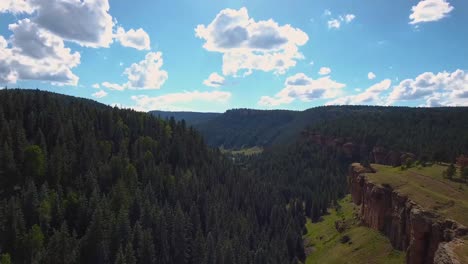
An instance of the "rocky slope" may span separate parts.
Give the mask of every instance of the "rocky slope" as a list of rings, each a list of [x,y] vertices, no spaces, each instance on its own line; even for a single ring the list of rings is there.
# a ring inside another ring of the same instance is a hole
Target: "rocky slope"
[[[452,220],[443,218],[429,211],[422,208],[407,197],[395,191],[388,185],[380,186],[369,181],[365,174],[375,172],[370,169],[365,168],[358,164],[354,164],[350,167],[349,176],[349,184],[353,202],[360,206],[360,216],[362,224],[379,231],[386,235],[395,249],[407,251],[407,263],[412,264],[453,263],[451,264],[461,263],[453,252],[453,248],[458,246],[464,241],[459,238],[468,234],[468,229],[460,224]]]

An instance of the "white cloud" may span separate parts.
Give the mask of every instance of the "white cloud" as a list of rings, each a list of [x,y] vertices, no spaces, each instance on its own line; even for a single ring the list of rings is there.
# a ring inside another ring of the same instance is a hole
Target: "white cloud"
[[[391,104],[400,101],[419,100],[423,99],[426,100],[428,106],[441,105],[455,106],[460,105],[468,105],[468,73],[459,69],[451,73],[445,71],[437,73],[427,72],[421,74],[414,79],[406,79],[400,82],[393,90],[389,96],[388,101]]]
[[[110,6],[107,0],[74,0],[62,1],[40,0],[30,0],[35,6],[36,15],[32,20],[43,28],[66,40],[72,41],[82,46],[89,47],[108,47],[113,41],[113,28],[114,24],[112,16],[109,13]]]
[[[190,92],[186,91],[186,92],[167,94],[159,96],[154,97],[150,97],[146,95],[134,96],[130,97],[136,103],[132,108],[139,111],[162,110],[168,110],[172,111],[181,110],[194,110],[186,107],[187,103],[208,103],[223,104],[227,103],[231,96],[231,93],[227,92],[217,91],[206,92],[192,91]]]
[[[70,49],[66,48],[62,39],[41,28],[29,19],[23,19],[14,24],[10,24],[9,29],[14,33],[10,38],[10,44],[2,37],[0,48],[0,82],[15,83],[19,80],[33,80],[48,81],[56,85],[68,85],[77,86],[79,78],[71,70],[80,64],[80,55],[77,51],[72,53]]]
[[[324,77],[314,80],[303,73],[299,73],[286,79],[284,88],[273,97],[263,95],[258,103],[260,106],[271,107],[277,106],[283,104],[288,104],[297,99],[306,102],[316,99],[329,98],[335,98],[340,92],[341,88],[343,88],[347,85],[331,80],[329,76]]]
[[[381,94],[386,91],[391,87],[391,79],[386,79],[370,87],[363,92],[355,95],[351,95],[338,98],[332,101],[327,103],[327,105],[356,105],[360,104],[371,105],[373,104],[380,105],[384,104],[384,99]]]
[[[29,14],[33,12],[34,10],[32,6],[31,5],[30,1],[22,0],[3,0],[1,1],[0,2],[0,13],[9,13],[18,14],[25,13]]]
[[[347,14],[345,15],[341,15],[337,18],[332,19],[328,20],[327,24],[329,29],[339,29],[341,26],[341,22],[345,22],[347,24],[351,23],[356,17],[354,14]]]
[[[318,73],[318,74],[323,75],[327,75],[331,73],[331,69],[328,67],[321,67]]]
[[[376,78],[376,76],[373,72],[369,72],[368,75],[367,74],[369,80],[372,80]]]
[[[97,83],[96,83],[92,85],[92,88],[96,89],[100,89],[100,85]]]
[[[163,65],[162,52],[149,52],[146,56],[144,60],[138,63],[134,63],[124,71],[124,74],[127,75],[129,80],[127,84],[128,88],[143,89],[159,89],[165,82],[168,78],[168,73],[161,69]]]
[[[331,19],[333,20],[329,20],[328,23],[328,28],[331,29],[339,29],[341,25],[340,21],[337,19]]]
[[[223,75],[237,75],[239,71],[245,71],[244,74],[251,74],[253,70],[259,70],[267,72],[272,71],[277,74],[284,74],[286,70],[296,65],[296,61],[304,56],[298,51],[298,47],[306,44],[308,40],[308,35],[301,30],[288,25],[281,26],[271,19],[266,21],[257,21],[249,17],[247,9],[245,7],[238,10],[230,9],[223,9],[209,25],[198,25],[195,30],[196,36],[206,41],[203,46],[208,51],[223,53]]]
[[[324,16],[331,16],[332,13],[331,12],[329,9],[325,9],[323,15]]]
[[[162,52],[150,52],[144,57],[146,58],[138,63],[134,63],[129,67],[125,69],[124,74],[128,77],[128,82],[122,85],[113,83],[106,82],[102,83],[103,86],[113,90],[117,90],[132,89],[141,90],[160,89],[165,82],[168,78],[168,74],[166,70],[161,69],[163,65]]]
[[[356,16],[353,14],[346,14],[344,17],[344,21],[347,23],[349,23],[354,20]]]
[[[150,50],[150,38],[148,34],[141,28],[137,30],[131,29],[129,31],[125,31],[123,27],[119,27],[115,36],[116,39],[120,42],[122,46],[134,48],[138,50]]]
[[[147,33],[142,29],[125,31],[122,27],[118,27],[114,35],[115,20],[109,13],[110,6],[108,0],[69,0],[65,1],[39,0],[3,0],[0,4],[0,12],[21,13],[34,14],[30,19],[40,27],[48,31],[65,40],[74,42],[82,46],[95,48],[108,47],[113,43],[114,38],[126,47],[130,47],[142,50],[149,50],[150,39]]]
[[[114,41],[114,37],[125,46],[140,49],[149,49],[150,44],[149,37],[142,29],[125,31],[121,27],[117,30],[119,34],[114,35],[114,20],[109,13],[110,6],[108,0],[68,0],[64,1],[50,0],[0,0],[0,13],[8,13],[26,15],[28,17],[8,26],[13,33],[0,47],[0,82],[14,83],[19,80],[32,80],[47,81],[57,85],[77,85],[79,78],[71,70],[80,64],[80,52],[73,52],[65,46],[64,42],[69,41],[85,47],[99,48],[108,47]],[[156,85],[156,81],[151,82],[154,77],[146,77],[138,79],[134,73],[129,71],[129,85],[137,84]],[[148,66],[147,72],[155,73],[151,71]]]
[[[103,82],[102,85],[103,86],[109,89],[114,90],[121,91],[125,90],[125,87],[121,85],[113,83],[105,82]]]
[[[103,90],[101,90],[97,92],[92,94],[93,97],[98,98],[102,98],[108,95],[108,93]]]
[[[450,4],[450,3],[445,0],[421,0],[417,5],[412,7],[412,12],[410,16],[409,15],[410,20],[410,24],[416,24],[420,23],[427,22],[437,21],[447,16],[454,8]]]
[[[215,72],[213,73],[211,73],[209,77],[205,80],[203,82],[204,85],[217,88],[225,85],[225,78],[217,73]]]

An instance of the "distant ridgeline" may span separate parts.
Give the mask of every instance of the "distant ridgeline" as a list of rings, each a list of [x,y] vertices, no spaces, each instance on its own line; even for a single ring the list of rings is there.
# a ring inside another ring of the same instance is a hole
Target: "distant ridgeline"
[[[269,146],[292,143],[302,134],[310,137],[314,136],[316,141],[323,143],[333,141],[338,144],[353,143],[352,151],[360,154],[363,158],[373,152],[379,155],[389,155],[389,151],[410,152],[415,154],[418,158],[442,161],[453,161],[458,155],[468,152],[468,107],[424,108],[363,106],[325,106],[309,109],[301,112],[295,111],[273,110],[269,111],[242,109],[229,110],[224,114],[209,118],[194,125],[204,137],[206,142],[213,146],[222,146],[227,149],[236,149],[257,146]]]
[[[169,119],[173,118],[178,121],[180,121],[184,120],[187,124],[188,125],[192,125],[192,126],[204,123],[209,121],[221,115],[221,113],[196,112],[185,112],[181,111],[179,112],[157,111],[150,111],[149,113],[154,115],[163,119]]]
[[[340,146],[354,160],[399,166],[407,159],[417,159],[421,161],[439,161],[454,162],[459,155],[468,153],[468,108],[464,107],[450,108],[416,108],[394,107],[343,107],[341,116],[317,122],[301,133],[305,136],[322,145]],[[331,111],[340,111],[332,108]]]
[[[108,107],[92,101],[46,92],[27,90],[0,90],[0,263],[227,263],[295,263],[305,259],[302,236],[305,220],[301,202],[293,193],[288,200],[270,179],[257,179],[248,171],[237,168],[216,149],[208,148],[196,131],[173,119],[167,121],[148,114]],[[325,204],[331,202],[324,197],[321,201]]]

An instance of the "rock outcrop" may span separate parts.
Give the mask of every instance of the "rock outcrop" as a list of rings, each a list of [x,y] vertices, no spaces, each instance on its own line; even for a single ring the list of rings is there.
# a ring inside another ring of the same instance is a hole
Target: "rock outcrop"
[[[458,238],[468,234],[468,229],[455,221],[443,218],[429,211],[425,210],[405,196],[395,191],[388,185],[381,186],[370,182],[365,175],[365,173],[372,173],[371,169],[365,168],[358,164],[354,164],[350,167],[349,176],[349,182],[351,194],[354,203],[360,206],[360,216],[362,224],[379,231],[388,237],[392,245],[396,249],[406,251],[407,255],[407,263],[412,264],[457,263],[455,258],[453,252],[449,251],[450,243]],[[443,258],[447,262],[440,262]]]

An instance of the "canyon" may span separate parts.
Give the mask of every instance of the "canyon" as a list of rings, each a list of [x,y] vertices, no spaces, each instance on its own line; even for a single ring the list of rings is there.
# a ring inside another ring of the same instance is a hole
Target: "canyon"
[[[359,206],[359,216],[361,224],[370,228],[377,230],[385,235],[396,250],[406,251],[406,262],[410,264],[430,264],[434,263],[453,264],[463,263],[457,256],[454,250],[460,247],[465,249],[466,243],[463,239],[468,235],[468,228],[457,222],[437,214],[432,210],[424,208],[403,194],[397,191],[390,184],[380,184],[372,182],[367,175],[375,173],[375,169],[364,167],[357,163],[350,165],[348,181],[353,202]]]

